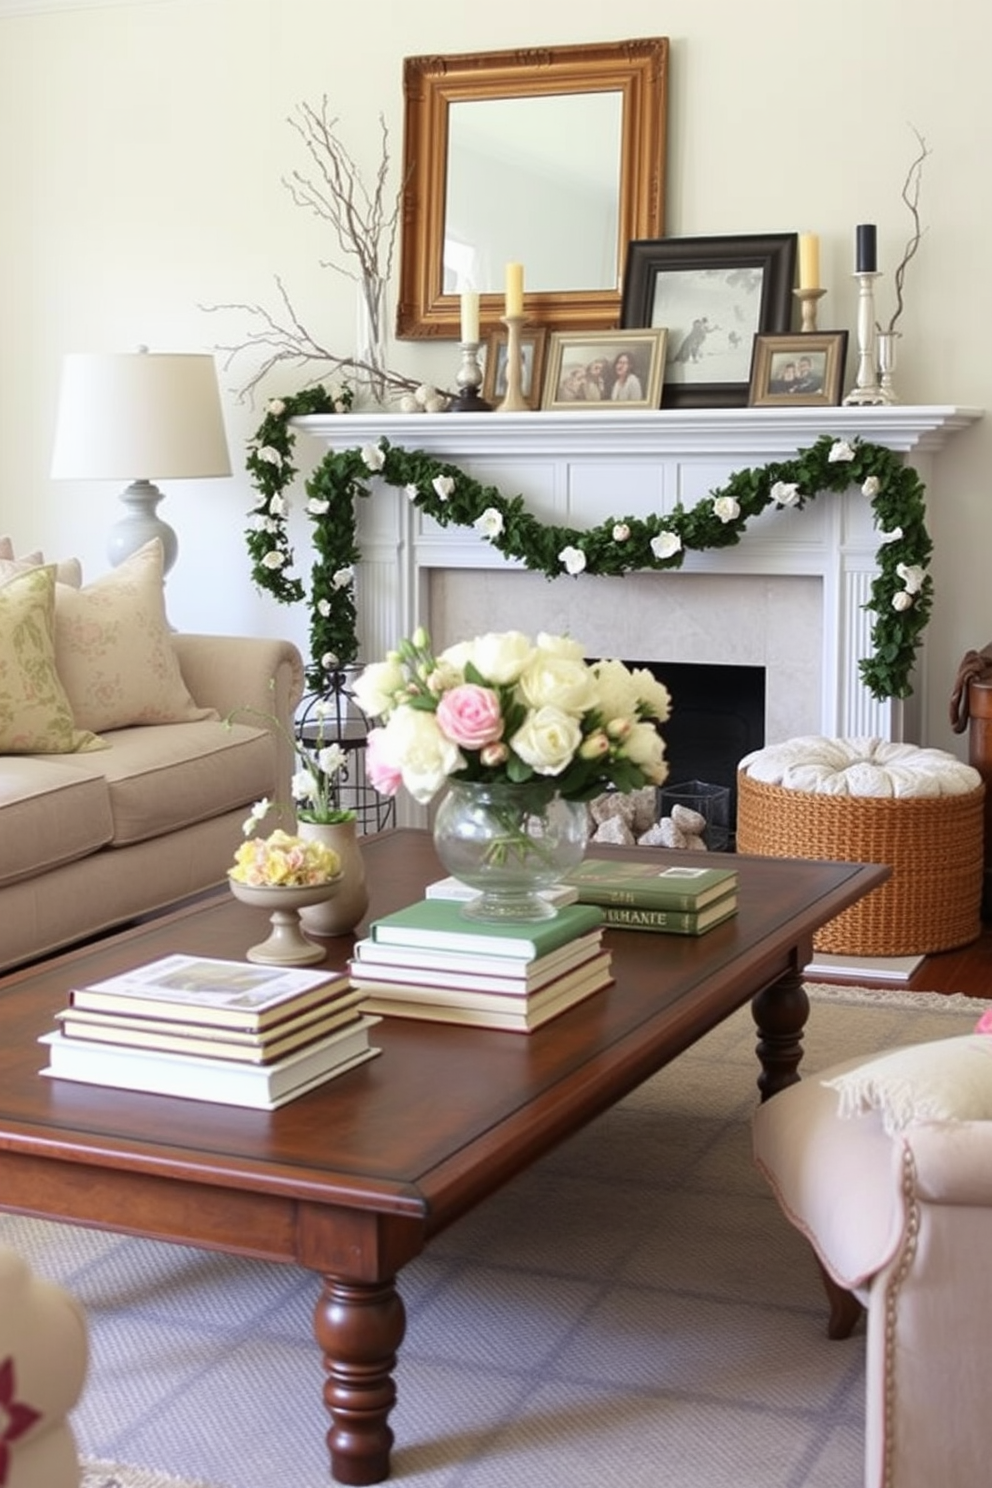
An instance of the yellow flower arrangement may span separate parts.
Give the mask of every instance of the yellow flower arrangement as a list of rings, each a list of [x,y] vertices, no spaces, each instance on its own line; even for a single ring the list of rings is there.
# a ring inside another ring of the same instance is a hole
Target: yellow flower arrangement
[[[341,869],[339,854],[323,842],[297,837],[277,828],[268,838],[254,838],[241,844],[235,855],[235,867],[228,871],[231,879],[253,886],[306,886],[330,882],[339,876]]]

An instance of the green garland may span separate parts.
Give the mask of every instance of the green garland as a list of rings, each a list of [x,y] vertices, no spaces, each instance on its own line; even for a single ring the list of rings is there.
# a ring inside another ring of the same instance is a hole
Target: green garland
[[[932,606],[932,581],[927,568],[933,547],[925,523],[925,489],[916,472],[888,448],[856,440],[850,443],[825,435],[793,458],[734,473],[724,485],[688,509],[680,504],[665,515],[615,517],[586,530],[545,523],[527,511],[522,495],[505,497],[494,486],[483,486],[454,464],[393,445],[384,437],[375,445],[329,452],[306,482],[306,513],[312,523],[315,554],[310,583],[310,686],[321,691],[328,672],[358,660],[353,568],[361,559],[356,530],[355,498],[370,496],[374,478],[404,490],[414,504],[442,526],[472,526],[500,553],[552,578],[570,573],[621,576],[634,571],[679,569],[687,552],[736,545],[750,520],[769,507],[803,506],[821,491],[841,492],[856,483],[871,503],[879,535],[878,570],[865,608],[873,612],[872,655],[858,663],[865,686],[876,699],[908,697],[913,664]],[[304,583],[291,572],[294,557],[287,533],[287,490],[297,474],[292,462],[296,433],[289,421],[304,414],[348,412],[352,395],[317,387],[269,403],[264,419],[249,447],[247,466],[259,496],[246,537],[254,582],[285,605],[306,601]]]

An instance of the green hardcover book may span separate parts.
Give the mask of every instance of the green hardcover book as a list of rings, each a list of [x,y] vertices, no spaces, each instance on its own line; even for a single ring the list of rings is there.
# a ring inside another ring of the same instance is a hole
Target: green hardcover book
[[[578,887],[580,902],[607,906],[622,905],[695,912],[737,888],[738,875],[734,868],[702,866],[660,866],[657,858],[640,861],[588,857],[567,875],[564,882]]]
[[[598,906],[578,904],[561,907],[553,918],[537,922],[487,923],[465,917],[458,902],[439,899],[426,899],[374,921],[370,929],[371,940],[379,944],[405,946],[430,950],[464,951],[475,954],[514,955],[526,961],[548,953],[576,938],[597,929],[603,922],[603,912]]]
[[[703,934],[737,913],[737,892],[732,892],[699,911],[660,910],[655,908],[625,905],[604,906],[604,924],[606,928],[625,929],[694,936]]]

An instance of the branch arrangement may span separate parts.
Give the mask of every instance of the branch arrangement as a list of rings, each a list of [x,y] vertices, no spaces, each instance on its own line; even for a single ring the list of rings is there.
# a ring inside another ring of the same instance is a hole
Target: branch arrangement
[[[887,327],[888,334],[892,334],[904,308],[903,291],[907,266],[917,253],[923,233],[919,211],[923,164],[931,153],[923,136],[912,127],[921,151],[910,166],[902,188],[901,197],[909,210],[913,221],[913,231],[908,241],[902,258],[894,274],[896,307]]]

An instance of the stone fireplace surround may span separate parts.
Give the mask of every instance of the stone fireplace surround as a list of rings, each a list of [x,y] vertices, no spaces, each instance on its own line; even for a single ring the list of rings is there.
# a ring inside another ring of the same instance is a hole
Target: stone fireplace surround
[[[419,623],[427,623],[438,647],[487,630],[566,631],[582,639],[589,655],[762,666],[766,671],[766,743],[808,732],[901,739],[913,736],[917,723],[913,701],[874,700],[861,684],[857,662],[869,652],[871,616],[866,612],[878,544],[870,505],[855,486],[839,496],[828,492],[805,508],[765,512],[734,547],[687,555],[681,571],[549,580],[505,559],[470,529],[441,527],[412,506],[405,494],[383,484],[372,500],[359,503],[359,541],[363,556],[355,586],[363,660],[376,659]],[[694,504],[738,470],[790,457],[825,433],[881,444],[907,455],[930,490],[930,457],[953,431],[981,416],[973,408],[896,406],[871,408],[621,411],[445,415],[356,414],[299,418],[294,425],[330,447],[355,447],[381,439],[447,460],[508,496],[520,493],[540,518],[577,527]]]

